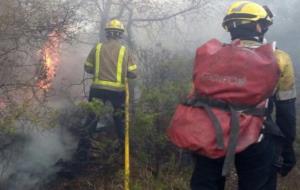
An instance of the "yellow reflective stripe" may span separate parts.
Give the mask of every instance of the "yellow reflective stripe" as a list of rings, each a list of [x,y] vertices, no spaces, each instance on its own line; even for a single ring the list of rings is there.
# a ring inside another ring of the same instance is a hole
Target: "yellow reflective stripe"
[[[280,101],[286,100],[293,99],[297,97],[296,88],[294,87],[293,89],[286,91],[278,91],[276,95],[277,100],[282,100]]]
[[[126,48],[123,46],[121,46],[118,57],[116,76],[116,82],[101,80],[100,79],[99,72],[100,74],[100,53],[102,45],[102,44],[99,43],[96,47],[95,58],[96,61],[95,68],[94,84],[99,85],[116,87],[117,88],[124,88],[124,84],[122,84],[122,69],[123,61],[125,53]]]
[[[95,58],[96,62],[95,67],[95,73],[94,77],[96,81],[97,80],[99,79],[99,75],[100,69],[99,71],[100,65],[100,52],[102,45],[101,43],[98,43],[96,47]]]
[[[137,69],[137,65],[132,65],[128,67],[128,71],[132,71]]]
[[[102,80],[98,80],[93,83],[97,85],[109,86],[119,88],[123,88],[126,86],[124,84],[116,82],[106,81]]]
[[[126,48],[123,46],[121,46],[118,57],[117,70],[117,83],[120,83],[121,85],[122,81],[122,69],[123,61],[125,53]]]

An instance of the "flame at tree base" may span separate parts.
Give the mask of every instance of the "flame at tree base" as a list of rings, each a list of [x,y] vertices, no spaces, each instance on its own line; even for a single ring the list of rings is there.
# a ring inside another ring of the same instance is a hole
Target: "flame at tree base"
[[[38,81],[36,84],[38,87],[44,90],[49,90],[52,84],[51,84],[56,73],[58,64],[59,64],[60,60],[59,47],[60,49],[60,35],[58,32],[54,31],[48,35],[48,40],[44,45],[41,51],[42,61],[42,66],[39,74]]]

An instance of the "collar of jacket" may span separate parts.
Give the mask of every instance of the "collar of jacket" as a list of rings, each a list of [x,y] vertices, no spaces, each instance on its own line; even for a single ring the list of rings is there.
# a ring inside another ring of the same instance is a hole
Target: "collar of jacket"
[[[261,46],[262,44],[263,43],[252,40],[241,40],[240,42],[243,47],[256,48]]]

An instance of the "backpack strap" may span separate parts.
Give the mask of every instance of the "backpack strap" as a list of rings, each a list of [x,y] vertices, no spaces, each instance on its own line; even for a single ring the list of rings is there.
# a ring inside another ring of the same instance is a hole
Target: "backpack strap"
[[[208,105],[209,107],[216,108],[220,109],[227,112],[231,112],[231,108],[238,111],[239,112],[244,114],[256,116],[261,117],[263,117],[267,115],[267,109],[265,108],[259,108],[255,106],[241,105],[235,105],[224,102],[224,101],[212,99],[204,96],[197,95],[197,96],[192,98],[188,98],[181,103],[184,105],[194,107],[203,107],[203,105]]]
[[[231,113],[230,127],[230,131],[229,142],[225,158],[222,170],[222,176],[227,176],[229,173],[235,160],[235,152],[238,141],[239,130],[240,128],[239,118],[239,114],[234,108],[230,107]]]
[[[273,40],[272,45],[273,52],[275,52],[277,48],[277,43],[278,42],[274,41]]]
[[[213,124],[216,134],[217,147],[223,150],[225,148],[224,144],[224,140],[222,128],[220,122],[214,113],[213,114],[212,108],[217,108],[231,113],[230,126],[230,131],[229,142],[222,170],[222,175],[224,176],[228,175],[233,164],[235,159],[235,150],[238,142],[238,138],[240,126],[239,119],[240,113],[248,114],[256,116],[264,117],[267,112],[265,108],[261,108],[253,107],[238,105],[232,105],[225,102],[198,95],[196,98],[188,99],[183,102],[183,105],[199,108],[203,108],[205,110]]]
[[[216,116],[213,112],[212,110],[212,106],[203,101],[194,101],[191,99],[187,99],[185,103],[183,103],[184,105],[189,106],[200,108],[204,108],[204,109],[208,115],[213,124],[213,126],[215,130],[216,135],[217,147],[218,148],[222,150],[224,150],[225,146],[224,145],[224,141],[222,128],[220,122]]]

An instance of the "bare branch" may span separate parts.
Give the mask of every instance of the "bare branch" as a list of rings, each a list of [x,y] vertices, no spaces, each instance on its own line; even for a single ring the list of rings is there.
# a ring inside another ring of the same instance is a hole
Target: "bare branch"
[[[134,22],[153,22],[166,20],[170,19],[179,15],[181,15],[196,9],[199,7],[196,6],[192,6],[188,8],[177,12],[169,15],[167,15],[160,17],[154,18],[156,17],[152,18],[135,18],[131,20]]]

